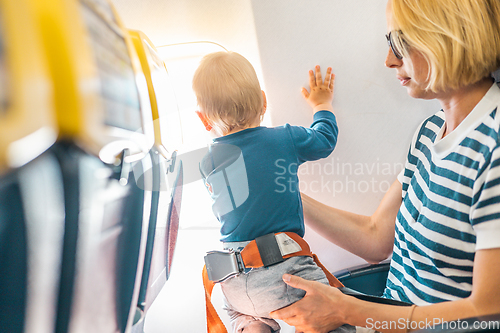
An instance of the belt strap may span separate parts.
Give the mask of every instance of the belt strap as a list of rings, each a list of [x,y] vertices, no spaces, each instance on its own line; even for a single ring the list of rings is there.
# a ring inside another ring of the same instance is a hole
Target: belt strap
[[[211,296],[215,283],[215,282],[209,280],[206,268],[204,265],[203,272],[203,281],[205,292],[206,313],[207,323],[207,333],[228,333],[222,321],[218,315],[211,301]]]
[[[276,253],[276,248],[270,244],[273,240],[266,237],[275,237],[275,234],[266,235],[250,242],[241,252],[242,259],[246,268],[257,268],[271,265],[283,261],[288,258],[296,256],[311,256],[315,262],[324,272],[329,282],[330,286],[339,288],[345,286],[323,266],[315,254],[312,253],[309,246],[305,240],[297,234],[290,232],[285,232],[285,234],[296,242],[301,247],[300,251],[295,252],[281,256],[281,258],[277,258]],[[228,333],[224,325],[211,302],[211,296],[215,283],[209,280],[205,265],[203,271],[203,282],[205,290],[205,294],[207,321],[207,333]]]

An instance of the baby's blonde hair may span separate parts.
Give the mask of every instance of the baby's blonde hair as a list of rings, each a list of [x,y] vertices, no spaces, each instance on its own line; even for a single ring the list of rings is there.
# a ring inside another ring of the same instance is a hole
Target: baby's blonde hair
[[[407,58],[412,49],[419,51],[423,54],[429,65],[429,81],[427,89],[435,92],[450,89],[456,89],[476,82],[488,76],[500,66],[500,0],[392,0],[392,17],[394,24],[393,29],[401,31],[400,38],[395,40],[395,47]]]
[[[263,113],[263,97],[258,79],[255,70],[248,60],[236,52],[217,52],[206,55],[202,60],[194,75],[193,82],[193,87],[200,110],[210,121],[213,127],[221,133],[226,134],[236,128],[244,128],[251,124],[261,117]]]

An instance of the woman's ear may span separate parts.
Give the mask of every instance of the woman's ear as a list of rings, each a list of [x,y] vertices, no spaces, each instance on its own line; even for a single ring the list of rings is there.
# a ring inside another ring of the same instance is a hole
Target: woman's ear
[[[212,130],[212,126],[209,121],[205,114],[199,111],[196,111],[196,113],[202,122],[207,131],[211,131]]]
[[[261,115],[262,118],[266,112],[267,108],[267,100],[265,92],[262,89],[263,103],[263,107]]]

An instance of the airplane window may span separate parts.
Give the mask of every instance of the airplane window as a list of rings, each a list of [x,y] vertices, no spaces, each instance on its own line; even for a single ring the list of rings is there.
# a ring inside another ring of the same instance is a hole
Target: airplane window
[[[183,143],[184,149],[191,151],[201,147],[205,147],[212,141],[212,137],[205,129],[195,112],[198,108],[196,98],[192,89],[192,79],[201,59],[207,54],[227,50],[224,46],[210,41],[198,41],[192,42],[175,44],[160,46],[156,47],[160,56],[164,62],[174,85],[175,92],[179,106],[179,110],[182,127]],[[271,125],[267,112],[261,125],[266,126]],[[260,68],[256,66],[257,75],[259,76]],[[263,81],[261,80],[261,88],[264,89]]]
[[[97,65],[101,82],[101,96],[105,111],[105,125],[122,128],[133,131],[142,132],[142,126],[139,97],[135,80],[135,76],[125,40],[122,33],[115,24],[115,19],[110,7],[103,0],[82,0],[82,6],[83,16],[89,32],[90,41]]]
[[[165,64],[172,82],[178,104],[183,141],[182,145],[178,151],[178,156],[185,157],[184,174],[185,174],[183,192],[183,208],[181,214],[182,228],[197,227],[219,227],[218,221],[213,216],[211,208],[211,200],[202,181],[197,164],[187,165],[191,160],[197,161],[196,155],[203,155],[203,151],[212,141],[213,137],[205,129],[195,112],[198,108],[196,97],[192,89],[192,79],[201,59],[207,54],[222,51],[228,51],[222,46],[214,42],[200,41],[198,42],[184,43],[160,46],[156,47],[159,55]],[[268,125],[264,120],[263,125]]]
[[[8,106],[8,93],[9,91],[7,70],[5,58],[5,50],[3,38],[1,28],[0,31],[0,116],[4,115]],[[0,16],[0,29],[2,26],[2,21]]]
[[[222,46],[208,42],[180,44],[157,47],[158,53],[164,62],[173,83],[174,89],[178,104],[183,138],[183,143],[178,152],[179,157],[187,156],[189,161],[191,156],[197,152],[202,152],[212,140],[211,136],[205,129],[195,112],[198,108],[196,98],[192,89],[192,79],[202,57],[209,53],[226,50]],[[183,188],[183,208],[181,212],[181,229],[196,227],[211,227],[218,230],[218,222],[213,216],[211,208],[211,200],[202,181],[197,165],[184,165],[185,175],[185,182]],[[196,181],[191,180],[186,183],[186,179],[190,179],[188,169],[193,169],[192,175]]]
[[[184,141],[183,149],[189,151],[205,146],[212,140],[202,125],[195,112],[198,108],[196,98],[192,89],[192,78],[197,68],[202,57],[209,53],[226,50],[225,48],[217,44],[209,42],[196,42],[161,46],[157,47],[158,51],[164,62],[173,82],[179,108],[180,117]]]
[[[167,150],[172,151],[177,149],[181,146],[183,136],[177,100],[171,78],[162,60],[157,55],[156,51],[152,49],[150,45],[146,44],[150,51],[149,53],[153,61],[153,68],[151,68],[151,75],[154,87],[159,115],[159,120],[161,124],[162,135]]]

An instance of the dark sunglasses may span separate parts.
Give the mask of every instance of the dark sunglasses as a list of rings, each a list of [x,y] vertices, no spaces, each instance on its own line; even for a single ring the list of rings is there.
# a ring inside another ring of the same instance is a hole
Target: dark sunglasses
[[[385,35],[385,36],[387,40],[388,44],[396,58],[400,60],[403,58],[402,54],[400,53],[394,45],[393,36],[394,36],[393,33],[395,33],[395,35],[399,35],[403,33],[400,31],[392,31]]]

